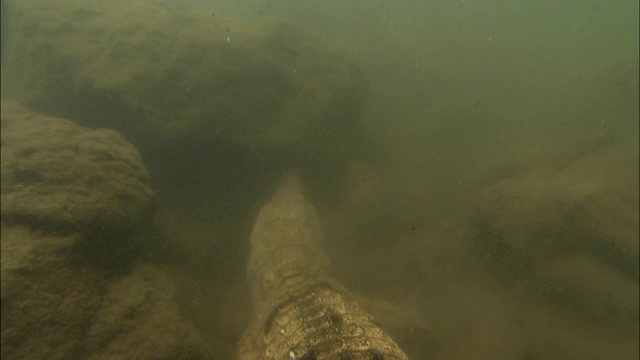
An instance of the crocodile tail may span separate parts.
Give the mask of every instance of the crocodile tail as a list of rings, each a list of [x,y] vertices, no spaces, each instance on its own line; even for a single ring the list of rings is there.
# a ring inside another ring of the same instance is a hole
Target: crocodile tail
[[[251,237],[251,253],[247,273],[251,285],[255,315],[254,320],[245,333],[238,346],[238,359],[246,360],[266,359],[302,360],[323,359],[408,359],[399,347],[384,331],[374,324],[372,318],[354,302],[345,298],[345,292],[339,283],[327,275],[325,256],[321,250],[322,234],[318,217],[314,208],[305,198],[302,183],[295,175],[290,175],[283,180],[272,199],[260,212]]]

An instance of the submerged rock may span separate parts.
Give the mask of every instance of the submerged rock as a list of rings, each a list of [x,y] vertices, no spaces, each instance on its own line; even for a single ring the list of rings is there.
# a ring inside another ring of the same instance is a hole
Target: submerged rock
[[[639,232],[637,153],[637,145],[613,144],[575,161],[562,168],[540,168],[496,183],[483,191],[478,198],[476,208],[477,250],[486,255],[487,261],[503,278],[521,286],[523,281],[542,299],[566,306],[586,318],[611,325],[637,328],[638,312],[636,304],[638,300]]]
[[[126,276],[109,284],[100,309],[96,313],[91,324],[86,333],[86,350],[90,355],[86,359],[120,359],[124,358],[139,359],[214,359],[213,352],[198,334],[194,326],[182,316],[176,300],[177,286],[164,272],[155,266],[141,265]]]
[[[2,340],[1,353],[3,359],[187,359],[214,359],[211,350],[199,336],[191,323],[181,316],[176,297],[176,285],[161,269],[151,265],[138,265],[129,273],[114,277],[107,276],[83,259],[78,259],[77,246],[83,239],[78,235],[50,235],[21,226],[9,226],[2,224],[1,247]]]
[[[103,129],[95,130],[80,127],[70,121],[31,112],[15,102],[3,101],[1,106],[2,146],[2,218],[4,222],[25,224],[32,227],[66,233],[78,232],[95,236],[128,235],[137,227],[152,220],[155,209],[155,193],[150,189],[148,173],[136,148],[115,131]]]
[[[540,168],[496,183],[483,191],[477,199],[476,222],[480,231],[479,239],[505,257],[515,259],[525,267],[524,271],[533,271],[556,258],[579,253],[592,256],[610,264],[628,275],[637,277],[637,268],[639,263],[638,220],[638,197],[637,152],[631,146],[616,145],[605,148],[562,169]]]
[[[188,321],[181,317],[174,297],[173,282],[158,268],[150,265],[138,266],[141,246],[149,245],[147,236],[143,234],[152,219],[155,208],[155,194],[150,188],[147,172],[135,147],[113,130],[92,130],[78,126],[70,121],[31,112],[15,102],[2,101],[2,221],[1,230],[2,358],[40,358],[45,359],[94,358],[110,358],[207,359],[213,357],[209,349],[199,338]]]
[[[74,246],[79,240],[79,235],[60,236],[43,234],[23,226],[7,226],[3,224],[1,228],[1,264],[2,330],[1,337],[2,341],[1,352],[3,359],[59,359],[78,358],[83,353],[85,332],[101,302],[100,293],[103,281],[95,274],[70,266]]]
[[[206,149],[234,148],[262,152],[282,152],[293,157],[313,156],[340,161],[359,138],[358,115],[366,94],[366,83],[355,65],[320,45],[320,41],[299,25],[273,20],[254,25],[222,20],[216,17],[191,14],[161,2],[141,1],[113,2],[69,1],[52,3],[47,1],[12,2],[10,42],[2,63],[3,76],[2,89],[4,97],[18,100],[30,107],[82,123],[114,128],[133,140],[142,151],[155,154],[159,151],[168,156],[200,157]]]

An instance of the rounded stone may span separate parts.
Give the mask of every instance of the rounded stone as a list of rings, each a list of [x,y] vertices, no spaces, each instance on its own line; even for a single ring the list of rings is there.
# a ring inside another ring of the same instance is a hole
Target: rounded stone
[[[32,227],[60,232],[78,232],[94,235],[126,234],[142,223],[152,219],[155,209],[156,196],[149,184],[149,177],[140,155],[134,146],[114,130],[82,128],[70,121],[31,112],[15,102],[3,101],[1,116],[1,144],[2,183],[1,187],[2,201],[1,208],[3,221],[28,225]]]

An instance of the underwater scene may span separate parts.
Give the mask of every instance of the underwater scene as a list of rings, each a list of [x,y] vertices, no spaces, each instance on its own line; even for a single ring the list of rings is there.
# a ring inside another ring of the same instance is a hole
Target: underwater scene
[[[1,358],[6,359],[221,359],[256,360],[387,359],[490,360],[637,359],[640,355],[639,265],[640,251],[639,1],[366,0],[144,0],[90,1],[2,0],[1,41]]]

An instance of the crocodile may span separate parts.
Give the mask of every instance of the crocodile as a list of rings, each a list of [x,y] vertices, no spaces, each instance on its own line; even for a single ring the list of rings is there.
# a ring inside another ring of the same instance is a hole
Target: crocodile
[[[251,250],[247,270],[248,281],[250,286],[254,316],[238,343],[236,360],[311,360],[366,359],[375,360],[408,359],[397,343],[374,322],[372,317],[355,302],[349,298],[349,292],[327,272],[327,258],[321,248],[323,236],[319,219],[314,206],[306,200],[302,183],[296,175],[288,175],[282,181],[272,199],[261,210],[251,235]]]

